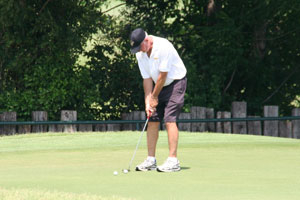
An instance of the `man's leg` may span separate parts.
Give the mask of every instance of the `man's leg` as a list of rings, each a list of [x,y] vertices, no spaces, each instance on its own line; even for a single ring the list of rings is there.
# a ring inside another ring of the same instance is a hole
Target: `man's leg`
[[[178,141],[179,135],[177,126],[176,122],[168,122],[166,123],[166,127],[168,134],[169,151],[169,157],[177,157],[177,151]]]
[[[150,122],[148,123],[147,132],[147,140],[148,152],[148,156],[155,157],[156,150],[156,146],[158,139],[158,135],[160,122]]]
[[[166,126],[168,134],[169,152],[169,156],[163,165],[157,167],[157,171],[162,172],[171,172],[180,171],[180,164],[178,159],[177,158],[177,151],[178,141],[179,135],[177,126],[176,122],[166,122]]]
[[[144,171],[155,170],[156,168],[156,161],[155,157],[157,140],[158,140],[158,133],[160,122],[150,122],[148,123],[147,132],[147,140],[148,152],[148,156],[146,160],[142,163],[136,166],[136,171]]]
[[[170,87],[167,86],[163,92],[165,91],[166,95],[164,95],[168,97],[166,105],[164,115],[164,121],[166,122],[166,126],[168,134],[169,152],[169,156],[165,162],[164,163],[164,164],[157,167],[157,171],[162,172],[171,172],[180,171],[180,163],[178,159],[177,158],[177,152],[179,135],[178,128],[176,122],[177,119],[184,104],[184,97],[186,86],[186,78],[177,81],[174,81],[170,86]]]

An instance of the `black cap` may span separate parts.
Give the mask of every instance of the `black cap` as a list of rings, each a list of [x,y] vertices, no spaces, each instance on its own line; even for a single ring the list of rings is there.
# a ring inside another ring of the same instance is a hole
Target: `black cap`
[[[145,31],[143,29],[139,28],[138,28],[133,31],[132,32],[130,36],[131,53],[136,53],[140,51],[140,46],[144,39],[145,39],[146,35]]]

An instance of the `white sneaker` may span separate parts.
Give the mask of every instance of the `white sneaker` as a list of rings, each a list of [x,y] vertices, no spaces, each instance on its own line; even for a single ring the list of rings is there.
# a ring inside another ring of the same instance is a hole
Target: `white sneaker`
[[[155,170],[157,166],[156,161],[157,160],[152,161],[154,160],[146,159],[144,162],[136,166],[136,171],[146,171]]]
[[[178,159],[174,161],[175,160],[169,159],[167,159],[164,163],[163,165],[157,167],[157,171],[160,172],[175,172],[180,171],[181,167],[180,169],[180,164],[178,160]]]

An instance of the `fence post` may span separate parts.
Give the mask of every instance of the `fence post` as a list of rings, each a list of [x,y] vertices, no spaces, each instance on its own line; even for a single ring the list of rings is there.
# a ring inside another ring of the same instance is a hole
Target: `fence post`
[[[191,119],[205,119],[206,117],[206,108],[204,107],[198,107],[195,106],[191,107]],[[200,123],[196,122],[198,123],[192,123],[191,126],[191,131],[194,132],[205,132],[207,130],[206,125],[206,123]]]
[[[232,102],[232,117],[235,118],[246,118],[247,114],[247,103],[245,102]],[[233,133],[247,134],[247,130],[246,121],[245,122],[241,121],[242,122],[233,122]]]
[[[146,121],[146,115],[145,111],[140,111],[140,116],[141,118],[140,119],[144,121]],[[143,126],[144,128],[145,123],[141,123],[140,130],[142,130]]]
[[[61,113],[61,121],[77,121],[77,111],[66,110],[62,110]],[[75,132],[77,131],[77,127],[76,124],[73,124],[69,125],[63,125],[63,131],[66,132]]]
[[[121,129],[121,125],[119,124],[107,124],[107,131],[120,131]]]
[[[107,130],[107,124],[96,124],[95,127],[95,131],[102,132],[108,131]]]
[[[121,119],[124,120],[132,120],[132,115],[129,113],[122,113]],[[132,125],[130,124],[123,124],[122,126],[122,130],[126,131],[131,130],[132,130]]]
[[[214,119],[215,117],[214,108],[206,108],[206,118],[209,119]],[[215,122],[208,122],[206,128],[207,126],[207,131],[210,132],[216,132]]]
[[[79,124],[78,130],[80,131],[78,132],[92,132],[93,130],[93,125],[91,124]]]
[[[3,132],[3,127],[5,126],[1,125],[0,126],[0,135],[1,135],[5,134]],[[0,113],[0,121],[1,123],[3,116],[2,118],[3,114]]]
[[[279,137],[285,137],[292,138],[292,122],[288,120],[283,120],[285,121],[279,121]]]
[[[231,133],[232,131],[232,129],[231,122],[217,122],[217,132],[222,133]],[[224,111],[224,112],[219,111],[218,113],[217,111],[217,119],[222,119],[222,118],[224,119],[231,118],[231,113],[229,112]]]
[[[132,112],[133,118],[133,120],[144,120],[146,119],[146,115],[144,111],[134,111]],[[144,123],[138,124],[138,127],[137,126],[136,122],[135,124],[132,125],[132,130],[134,130],[138,131],[142,129],[144,125]],[[139,128],[140,129],[138,129],[136,128]]]
[[[264,121],[264,135],[269,136],[274,136],[278,137],[278,130],[279,126],[278,125],[278,121]],[[279,115],[279,107],[277,106],[264,106],[264,117],[278,117]]]
[[[0,125],[0,135],[2,135],[2,125]],[[0,123],[2,120],[2,113],[0,113]]]
[[[261,121],[248,121],[247,126],[248,124],[248,134],[257,135],[262,135],[262,132]],[[260,118],[260,116],[247,116],[250,118]]]
[[[4,126],[0,126],[0,135],[12,135],[16,133],[16,125],[2,125]],[[5,112],[0,115],[0,121],[8,121],[6,122],[13,121],[17,121],[17,113],[15,112]]]
[[[292,130],[293,136],[294,138],[298,138],[299,140],[300,136],[300,120],[292,120]],[[294,108],[292,111],[292,116],[300,116],[300,108]]]
[[[222,122],[217,122],[216,125],[216,132],[219,133],[223,133],[224,132],[222,124]],[[221,119],[222,117],[222,113],[223,112],[219,111],[217,113],[217,119]]]
[[[63,125],[55,124],[51,124],[50,123],[48,132],[63,132]]]
[[[32,121],[47,121],[48,119],[48,113],[44,111],[33,111],[32,114]],[[47,132],[47,125],[33,125],[32,128],[32,132],[34,133],[38,133]]]
[[[232,129],[231,122],[223,122],[223,127],[224,133],[232,133]],[[225,119],[230,118],[231,118],[231,114],[232,113],[228,112],[224,111],[226,112],[222,112],[222,118],[227,118]]]
[[[16,131],[20,134],[21,134],[31,133],[31,125],[18,125],[18,131]]]
[[[178,129],[181,131],[191,131],[191,123],[179,123],[178,125]],[[191,119],[191,113],[180,113],[179,118],[180,119]]]

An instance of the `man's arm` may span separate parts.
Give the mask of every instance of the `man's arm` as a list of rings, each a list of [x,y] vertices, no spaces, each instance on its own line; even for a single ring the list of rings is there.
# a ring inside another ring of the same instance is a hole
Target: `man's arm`
[[[150,111],[152,111],[150,105],[151,94],[153,87],[153,82],[152,78],[146,78],[148,79],[144,79],[143,82],[144,91],[145,97],[145,109],[148,117],[149,115],[150,117]]]
[[[158,96],[162,89],[165,83],[167,76],[168,72],[160,72],[160,73],[158,77],[157,81],[151,95],[150,102],[150,106],[155,109],[158,104]]]

